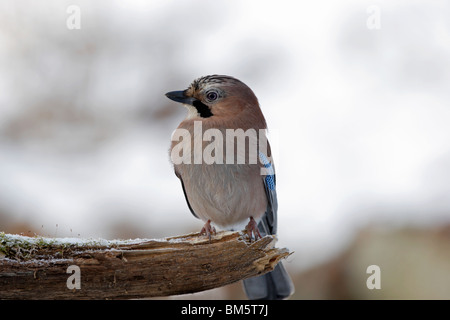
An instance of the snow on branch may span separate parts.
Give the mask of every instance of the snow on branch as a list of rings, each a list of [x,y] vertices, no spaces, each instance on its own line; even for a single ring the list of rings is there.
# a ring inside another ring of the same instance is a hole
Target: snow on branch
[[[291,254],[286,248],[280,249],[274,247],[276,237],[267,236],[255,242],[249,242],[247,236],[241,232],[219,232],[211,240],[197,233],[161,239],[108,240],[86,240],[82,239],[29,237],[0,233],[0,299],[122,299],[155,297],[197,292],[222,286],[271,271],[280,260]]]

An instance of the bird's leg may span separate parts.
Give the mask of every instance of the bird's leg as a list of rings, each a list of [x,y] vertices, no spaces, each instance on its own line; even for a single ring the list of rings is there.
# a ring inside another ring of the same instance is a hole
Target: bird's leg
[[[253,217],[250,217],[250,220],[245,229],[249,237],[251,243],[252,238],[252,234],[254,235],[255,241],[259,238],[261,239],[262,237],[260,233],[256,222]]]
[[[209,238],[210,243],[211,241],[211,233],[216,234],[216,229],[212,226],[211,225],[211,220],[208,220],[203,227],[200,232],[200,235],[206,234]]]

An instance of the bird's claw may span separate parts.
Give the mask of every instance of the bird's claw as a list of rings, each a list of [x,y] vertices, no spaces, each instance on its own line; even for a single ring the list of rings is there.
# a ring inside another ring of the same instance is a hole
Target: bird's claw
[[[249,222],[245,228],[245,232],[246,230],[248,237],[249,235],[250,243],[252,240],[252,234],[254,235],[255,241],[262,238],[262,237],[259,231],[258,226],[256,222],[253,217],[250,217],[250,221]]]
[[[212,221],[208,220],[203,227],[200,232],[200,236],[201,235],[205,234],[209,238],[209,242],[211,242],[211,234],[216,234],[216,230],[214,226],[211,226],[211,222]]]

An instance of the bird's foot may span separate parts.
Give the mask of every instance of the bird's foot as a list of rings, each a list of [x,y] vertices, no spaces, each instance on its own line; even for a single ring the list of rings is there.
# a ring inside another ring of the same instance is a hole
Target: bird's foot
[[[252,239],[252,234],[254,235],[255,241],[262,238],[261,234],[260,233],[256,222],[253,217],[250,217],[250,221],[249,222],[245,228],[245,232],[246,230],[248,237],[249,235],[250,243]]]
[[[208,220],[203,227],[200,232],[200,235],[202,235],[204,234],[209,237],[209,242],[211,242],[211,234],[216,234],[216,230],[214,226],[211,226],[211,222],[212,221]]]

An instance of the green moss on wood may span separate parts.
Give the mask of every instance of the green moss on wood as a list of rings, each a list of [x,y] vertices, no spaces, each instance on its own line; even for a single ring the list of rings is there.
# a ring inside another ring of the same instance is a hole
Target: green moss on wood
[[[83,240],[79,242],[75,241],[72,239],[67,240],[63,239],[47,238],[39,236],[31,237],[7,234],[3,232],[0,232],[0,258],[6,258],[21,261],[25,261],[33,259],[63,259],[73,255],[80,251],[88,249],[94,250],[112,248],[116,245],[104,241],[88,240]]]

